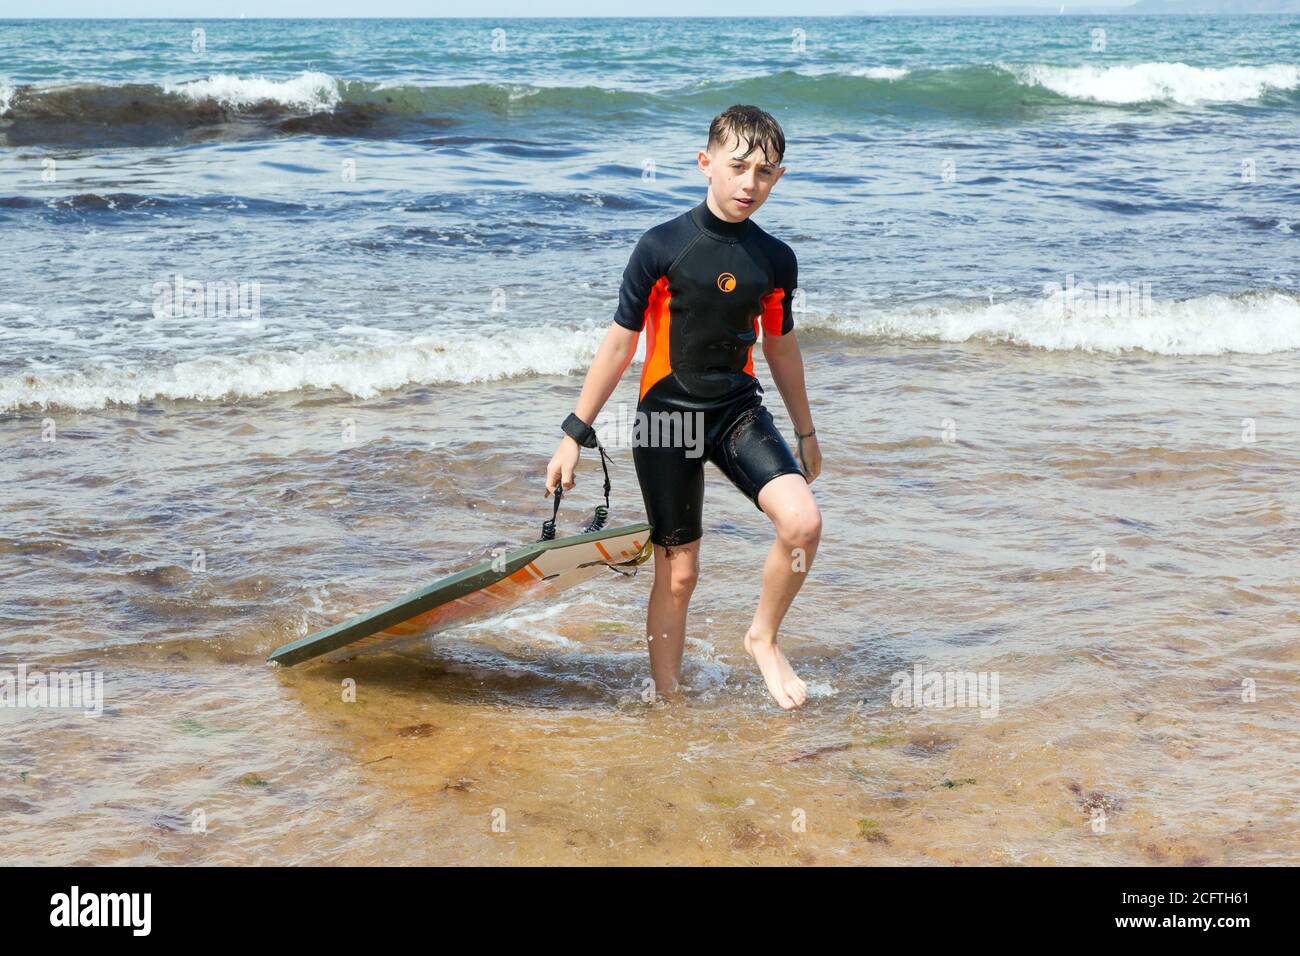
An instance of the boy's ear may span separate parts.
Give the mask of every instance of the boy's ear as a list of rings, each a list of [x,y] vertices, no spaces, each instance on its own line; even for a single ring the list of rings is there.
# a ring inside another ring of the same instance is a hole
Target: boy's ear
[[[711,158],[706,150],[700,150],[697,155],[697,167],[708,177],[711,170]]]

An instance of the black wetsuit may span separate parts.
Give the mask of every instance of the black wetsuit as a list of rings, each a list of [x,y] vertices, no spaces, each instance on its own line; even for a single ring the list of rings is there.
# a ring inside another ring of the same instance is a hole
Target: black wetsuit
[[[753,372],[752,350],[761,324],[764,336],[784,335],[793,329],[791,298],[797,282],[797,260],[791,248],[748,220],[736,224],[720,219],[704,203],[643,233],[625,269],[615,322],[633,331],[646,330],[647,339],[637,419],[657,413],[695,414],[691,423],[702,426],[689,449],[680,439],[657,445],[634,433],[634,461],[655,544],[684,545],[702,537],[703,461],[709,459],[758,507],[758,492],[773,477],[802,471],[762,402],[763,390]],[[667,437],[669,416],[659,416],[664,429],[648,433]],[[674,433],[681,439],[694,431],[683,421],[686,430]]]

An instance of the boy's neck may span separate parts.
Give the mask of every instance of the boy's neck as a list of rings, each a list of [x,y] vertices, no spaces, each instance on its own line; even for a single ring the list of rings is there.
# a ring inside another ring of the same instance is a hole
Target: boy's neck
[[[697,223],[708,232],[730,239],[738,239],[746,233],[749,227],[749,217],[736,221],[727,220],[714,205],[714,199],[711,192],[706,195],[706,199],[693,210]]]

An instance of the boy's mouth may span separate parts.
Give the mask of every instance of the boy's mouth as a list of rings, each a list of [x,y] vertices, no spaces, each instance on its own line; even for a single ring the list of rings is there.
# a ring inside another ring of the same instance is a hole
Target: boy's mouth
[[[742,208],[750,208],[753,204],[753,198],[749,199],[738,197],[734,201]]]

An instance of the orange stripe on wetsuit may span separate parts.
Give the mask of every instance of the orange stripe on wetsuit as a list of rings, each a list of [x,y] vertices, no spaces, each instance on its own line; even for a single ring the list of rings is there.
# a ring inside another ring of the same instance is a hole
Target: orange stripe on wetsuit
[[[671,372],[670,350],[669,345],[671,326],[670,293],[668,287],[668,277],[662,276],[653,287],[645,314],[646,330],[646,350],[641,379],[639,397],[643,398],[651,386]]]
[[[762,298],[763,311],[760,316],[756,316],[754,320],[756,337],[758,333],[760,320],[763,334],[767,336],[780,336],[782,332],[782,325],[784,318],[784,310],[782,304],[785,294],[785,289],[778,287]],[[752,345],[747,353],[747,359],[744,370],[748,375],[754,376]]]

